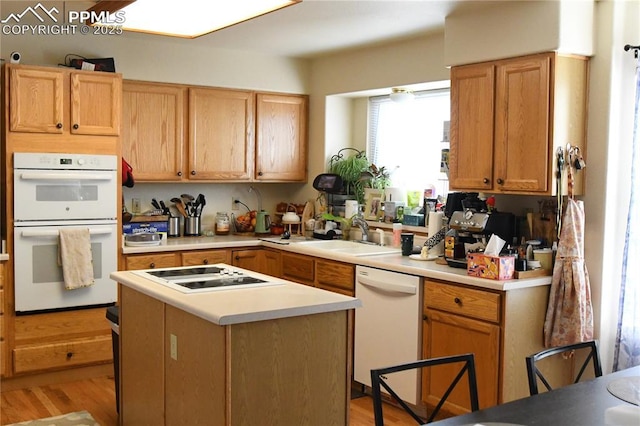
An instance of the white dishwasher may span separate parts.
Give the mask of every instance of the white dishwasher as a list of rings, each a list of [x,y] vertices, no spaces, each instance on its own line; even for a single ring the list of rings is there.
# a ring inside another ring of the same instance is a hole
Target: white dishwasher
[[[420,334],[422,305],[421,307],[422,291],[419,277],[367,267],[356,266],[355,296],[362,301],[362,307],[355,310],[354,375],[355,381],[371,387],[370,369],[392,366],[421,359],[421,343]],[[419,369],[391,374],[387,381],[403,400],[417,405],[420,379]]]

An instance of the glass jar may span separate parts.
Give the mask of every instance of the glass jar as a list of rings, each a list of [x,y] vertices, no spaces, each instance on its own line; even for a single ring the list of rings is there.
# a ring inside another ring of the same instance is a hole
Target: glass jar
[[[228,235],[230,231],[230,220],[227,212],[217,212],[216,214],[214,227],[214,231],[216,235]]]

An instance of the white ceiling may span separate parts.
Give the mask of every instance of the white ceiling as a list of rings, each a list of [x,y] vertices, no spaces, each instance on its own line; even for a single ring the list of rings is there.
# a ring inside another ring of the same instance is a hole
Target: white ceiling
[[[413,37],[443,29],[445,17],[453,11],[462,8],[468,9],[491,3],[467,0],[304,0],[302,2],[271,13],[201,37],[183,42],[209,46],[215,48],[256,51],[261,53],[304,58],[311,58],[339,51]],[[213,6],[216,2],[205,1],[201,13],[215,13]],[[166,37],[135,34],[129,34],[134,37]]]

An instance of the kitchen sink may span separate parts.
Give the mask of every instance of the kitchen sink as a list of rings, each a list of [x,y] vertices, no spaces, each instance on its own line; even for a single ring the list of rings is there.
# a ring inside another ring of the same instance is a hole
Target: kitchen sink
[[[354,256],[367,256],[378,255],[399,254],[401,249],[387,246],[381,246],[373,244],[353,241],[337,240],[315,240],[313,241],[305,241],[296,243],[296,245],[300,245],[306,247],[348,254]]]

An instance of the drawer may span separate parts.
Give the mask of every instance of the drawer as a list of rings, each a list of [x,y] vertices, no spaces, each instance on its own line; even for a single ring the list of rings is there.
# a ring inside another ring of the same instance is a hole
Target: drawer
[[[314,285],[314,260],[312,257],[287,253],[282,253],[282,268],[283,278],[310,285]]]
[[[425,280],[425,294],[424,307],[436,309],[478,319],[499,323],[500,322],[501,302],[501,295],[496,293],[434,282]]]
[[[95,363],[104,363],[112,361],[112,355],[111,336],[101,336],[89,339],[81,339],[49,344],[18,347],[13,350],[14,372],[19,373],[41,370],[56,369]]]
[[[343,290],[348,294],[352,295],[355,291],[355,268],[353,265],[321,260],[317,259],[316,262],[316,284],[321,288],[338,289]]]
[[[229,250],[222,249],[220,250],[210,250],[200,251],[184,252],[181,254],[183,266],[202,265],[206,265],[218,263],[230,263],[231,259],[230,252]]]
[[[170,253],[166,254],[140,255],[126,255],[126,270],[131,270],[148,269],[180,266],[177,255],[174,253]]]

